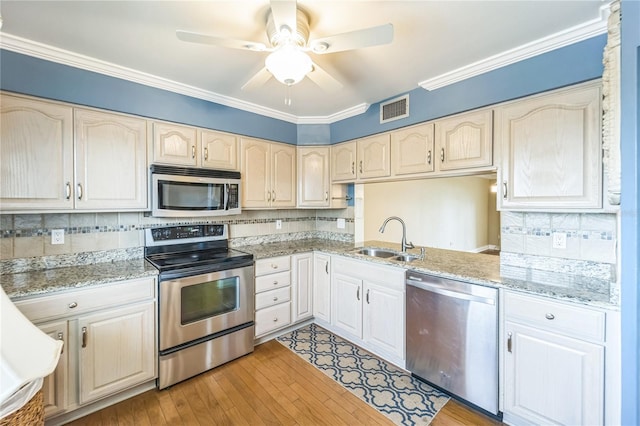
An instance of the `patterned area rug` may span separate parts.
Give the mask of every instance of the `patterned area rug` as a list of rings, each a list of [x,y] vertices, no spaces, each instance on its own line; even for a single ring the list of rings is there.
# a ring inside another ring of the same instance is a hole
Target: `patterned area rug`
[[[314,323],[277,338],[278,341],[326,374],[383,414],[397,425],[427,425],[450,398],[447,395],[414,378],[410,374],[329,332]]]

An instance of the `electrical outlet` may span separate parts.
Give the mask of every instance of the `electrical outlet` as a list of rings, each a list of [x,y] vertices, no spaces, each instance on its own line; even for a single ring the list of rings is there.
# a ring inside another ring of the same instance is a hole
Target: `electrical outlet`
[[[276,229],[282,229],[282,220],[276,220]]]
[[[340,229],[345,229],[346,223],[345,219],[343,218],[338,218],[337,221],[337,228]]]
[[[54,245],[60,244],[64,244],[64,229],[52,229],[51,232],[51,244]]]
[[[555,249],[566,249],[567,243],[567,237],[566,233],[554,232],[552,235],[552,247]]]

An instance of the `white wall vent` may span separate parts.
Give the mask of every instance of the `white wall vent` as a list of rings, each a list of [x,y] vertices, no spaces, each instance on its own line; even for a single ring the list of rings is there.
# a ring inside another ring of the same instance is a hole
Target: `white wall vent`
[[[380,104],[380,124],[395,120],[407,117],[409,116],[409,94],[390,100]]]

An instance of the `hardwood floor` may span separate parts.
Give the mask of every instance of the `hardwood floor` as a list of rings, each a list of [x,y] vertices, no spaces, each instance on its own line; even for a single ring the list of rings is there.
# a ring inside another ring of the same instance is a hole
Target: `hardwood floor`
[[[237,425],[393,425],[390,420],[311,365],[275,341],[271,341],[255,347],[254,353],[161,391],[152,390],[72,422],[73,425]],[[435,426],[462,425],[498,425],[499,423],[469,409],[460,403],[450,400],[430,424]]]

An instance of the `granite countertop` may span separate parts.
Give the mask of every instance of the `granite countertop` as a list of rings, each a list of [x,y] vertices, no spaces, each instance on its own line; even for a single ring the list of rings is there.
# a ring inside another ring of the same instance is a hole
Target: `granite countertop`
[[[301,240],[235,247],[239,250],[253,254],[256,259],[307,252],[314,250],[397,267],[446,278],[466,281],[475,284],[508,289],[597,307],[612,308],[618,307],[610,293],[610,283],[599,279],[574,275],[533,270],[529,268],[521,268],[513,267],[501,269],[500,256],[494,255],[438,249],[426,247],[424,259],[418,259],[408,262],[368,256],[356,252],[362,247],[370,247],[391,249],[400,252],[400,245],[381,241],[368,241],[360,243],[349,243],[318,239]],[[420,255],[420,248],[408,249],[410,254]]]
[[[0,275],[0,284],[7,295],[12,299],[18,299],[24,297],[42,295],[55,292],[75,289],[148,276],[157,276],[158,272],[153,266],[141,258],[134,259],[74,266],[68,266],[56,268]]]
[[[253,254],[256,260],[273,257],[315,251],[345,256],[360,260],[393,266],[450,279],[455,279],[481,285],[514,290],[593,306],[618,309],[615,297],[610,294],[610,283],[594,278],[555,272],[548,272],[516,267],[501,268],[499,256],[430,248],[425,248],[425,257],[408,262],[367,256],[357,252],[359,247],[371,247],[391,249],[400,252],[400,245],[381,241],[368,241],[361,243],[352,243],[323,239],[303,239],[289,241],[239,246],[233,248]],[[0,275],[0,284],[11,299],[38,295],[147,276],[155,276],[159,272],[143,258],[131,259],[64,267]],[[419,256],[421,248],[413,248],[408,252]]]

